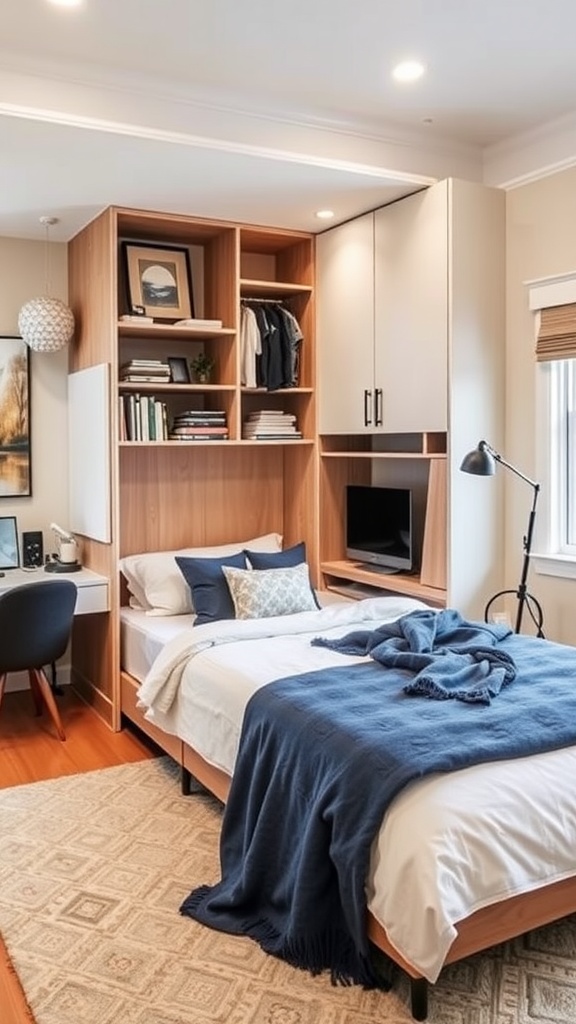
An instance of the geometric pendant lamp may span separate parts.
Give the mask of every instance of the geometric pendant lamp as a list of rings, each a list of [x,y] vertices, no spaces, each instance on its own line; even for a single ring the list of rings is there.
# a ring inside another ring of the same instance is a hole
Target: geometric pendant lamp
[[[49,297],[49,228],[57,222],[57,218],[42,216],[39,221],[45,226],[46,233],[45,246],[45,295],[29,301],[21,308],[18,318],[18,326],[21,337],[31,349],[41,352],[52,352],[60,350],[70,342],[74,332],[74,316],[68,306],[60,299]]]

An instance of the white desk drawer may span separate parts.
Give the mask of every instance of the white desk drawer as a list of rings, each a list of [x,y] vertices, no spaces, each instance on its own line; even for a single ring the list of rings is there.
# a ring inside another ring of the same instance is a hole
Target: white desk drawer
[[[107,611],[109,607],[108,592],[108,583],[101,583],[87,586],[85,585],[78,588],[77,600],[75,610],[75,615]]]

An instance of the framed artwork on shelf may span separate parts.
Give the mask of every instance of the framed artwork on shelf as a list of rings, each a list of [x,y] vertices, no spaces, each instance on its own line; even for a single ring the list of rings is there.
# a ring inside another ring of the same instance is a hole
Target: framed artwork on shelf
[[[0,570],[10,569],[19,567],[19,554],[17,532],[17,522],[15,516],[0,517]]]
[[[191,381],[189,367],[186,358],[182,357],[168,357],[168,362],[170,370],[171,383],[190,383]]]
[[[30,405],[30,363],[29,348],[19,336],[0,336],[0,497],[18,497],[31,495]]]
[[[185,247],[169,246],[158,246],[147,243],[123,242],[123,249],[128,295],[128,307],[131,312],[136,307],[143,308],[146,316],[162,320],[174,320],[194,318],[194,309],[189,250]]]

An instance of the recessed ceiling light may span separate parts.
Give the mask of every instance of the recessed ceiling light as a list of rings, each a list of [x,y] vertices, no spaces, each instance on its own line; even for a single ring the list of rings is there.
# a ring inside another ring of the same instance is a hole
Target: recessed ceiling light
[[[56,6],[67,7],[74,7],[82,5],[83,0],[49,0],[49,2]]]
[[[424,73],[425,69],[424,65],[420,62],[415,60],[407,60],[398,64],[393,70],[392,74],[395,80],[401,82],[410,82],[415,81],[421,77]]]
[[[334,216],[334,211],[328,209],[324,209],[316,212],[316,217],[320,219],[332,219]]]

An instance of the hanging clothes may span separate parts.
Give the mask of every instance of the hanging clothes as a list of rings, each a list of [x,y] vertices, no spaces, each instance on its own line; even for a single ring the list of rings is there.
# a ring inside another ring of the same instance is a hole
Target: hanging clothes
[[[241,384],[254,389],[257,385],[256,370],[256,358],[262,354],[261,337],[255,313],[253,309],[246,305],[241,304],[241,313],[240,343],[241,355]]]
[[[303,335],[296,317],[279,300],[243,299],[241,305],[241,330],[240,334],[242,381],[247,386],[263,387],[270,391],[297,386],[299,374],[299,356]],[[258,332],[259,340],[255,337]]]

